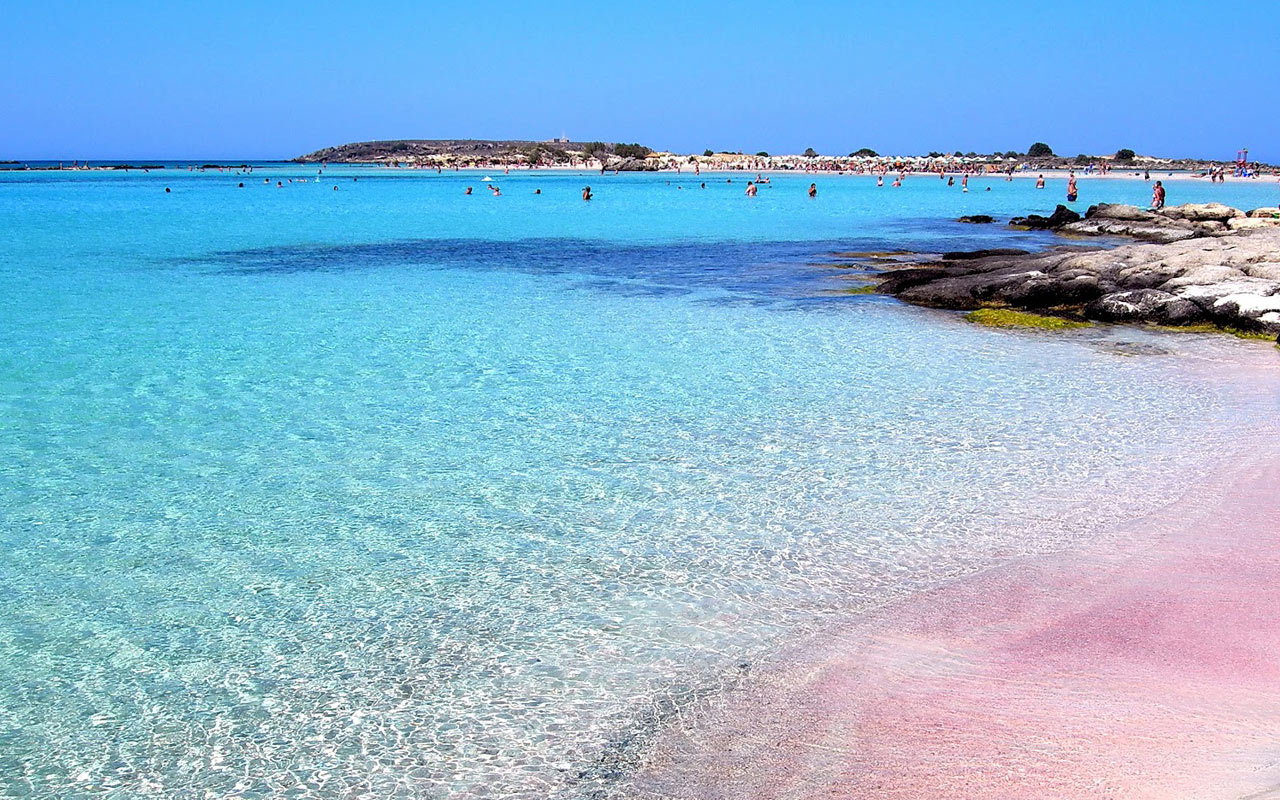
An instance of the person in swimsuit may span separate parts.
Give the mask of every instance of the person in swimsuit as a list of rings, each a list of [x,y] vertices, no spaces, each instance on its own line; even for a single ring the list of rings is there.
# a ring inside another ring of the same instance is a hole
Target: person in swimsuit
[[[816,184],[812,182],[808,190],[808,196],[811,198],[816,198],[817,193]]]
[[[749,180],[748,182],[745,193],[749,197],[755,197],[757,194],[757,188],[755,183]]]
[[[1165,204],[1165,195],[1166,193],[1161,181],[1157,180],[1154,186],[1151,206],[1153,210],[1158,210],[1163,208]]]
[[[582,190],[582,200],[587,201],[592,200],[593,194],[589,185]]]
[[[1067,202],[1075,202],[1078,197],[1078,191],[1076,178],[1073,171],[1069,175],[1067,190]]]

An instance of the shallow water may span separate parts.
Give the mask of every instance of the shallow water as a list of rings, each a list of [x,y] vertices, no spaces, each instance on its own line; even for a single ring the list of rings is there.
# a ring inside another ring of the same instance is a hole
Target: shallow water
[[[1049,337],[978,330],[947,315],[839,292],[851,284],[835,252],[1049,244],[1047,236],[947,222],[960,214],[1049,211],[1060,193],[1019,182],[965,195],[922,177],[895,191],[865,178],[821,178],[816,202],[802,196],[810,176],[780,176],[752,202],[740,195],[744,176],[638,176],[516,175],[501,180],[504,197],[490,198],[477,174],[441,175],[357,168],[326,170],[324,183],[273,184],[313,174],[313,168],[269,167],[252,173],[0,173],[0,791],[11,796],[579,796],[611,786],[655,731],[797,632],[1012,554],[1070,547],[1113,520],[1142,512],[1278,409],[1231,374],[1187,368],[1256,352],[1259,344],[1112,330]],[[1274,185],[1178,186],[1176,191],[1251,207],[1273,202]],[[1144,183],[1085,182],[1086,200],[1145,201]],[[584,182],[598,193],[590,205],[577,197]]]

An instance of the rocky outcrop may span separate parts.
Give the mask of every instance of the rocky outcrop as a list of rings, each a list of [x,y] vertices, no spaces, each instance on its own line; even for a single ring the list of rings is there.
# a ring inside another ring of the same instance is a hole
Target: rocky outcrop
[[[1130,205],[1104,203],[1089,207],[1083,219],[1060,204],[1051,217],[1032,215],[1012,220],[1009,225],[1029,229],[1047,229],[1074,236],[1108,236],[1132,238],[1144,241],[1165,243],[1221,234],[1236,230],[1260,228],[1270,223],[1270,219],[1260,214],[1256,221],[1241,211],[1219,203],[1189,204],[1157,210],[1149,210]],[[1280,225],[1280,215],[1275,220]]]
[[[973,215],[961,216],[957,221],[961,223],[978,224],[989,224],[995,221],[992,216],[979,214],[980,215]]]
[[[611,171],[626,172],[649,171],[657,171],[661,168],[657,159],[649,159],[629,157],[625,158],[612,157],[605,163],[605,169]]]
[[[1109,249],[1060,248],[1038,253],[987,250],[966,258],[964,254],[948,254],[940,260],[885,273],[881,289],[906,301],[929,306],[969,310],[987,306],[1003,306],[1080,315],[1104,321],[1143,321],[1171,325],[1185,325],[1203,322],[1280,334],[1280,227],[1260,218],[1261,229],[1182,237],[1157,243],[1129,244]],[[1180,217],[1168,217],[1132,207],[1111,207],[1097,208],[1086,222],[1191,226],[1250,218],[1227,214],[1235,209],[1200,211],[1180,207]]]
[[[1047,217],[1031,214],[1025,217],[1018,217],[1011,220],[1009,224],[1013,227],[1035,230],[1057,230],[1070,223],[1080,220],[1079,214],[1063,205],[1059,204],[1051,215]]]

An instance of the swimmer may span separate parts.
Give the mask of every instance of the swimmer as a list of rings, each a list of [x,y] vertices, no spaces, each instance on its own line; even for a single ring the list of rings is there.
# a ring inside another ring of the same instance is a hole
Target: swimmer
[[[1040,174],[1037,179],[1035,186],[1036,189],[1045,189],[1045,180],[1043,174]]]
[[[810,198],[816,198],[817,194],[816,183],[811,183],[807,193]]]
[[[165,193],[171,193],[171,189],[169,187],[165,187]]]
[[[467,186],[464,193],[466,195],[471,195],[473,192],[473,187]]]
[[[585,201],[589,201],[593,198],[593,194],[590,186],[586,186],[582,191],[582,199]]]
[[[536,188],[534,193],[535,195],[539,195],[541,194],[541,190],[540,188]]]
[[[745,192],[746,196],[751,197],[755,197],[757,193],[756,185],[752,182],[748,181],[747,187]]]
[[[883,176],[877,176],[876,186],[879,187],[883,187],[884,183],[883,182]]]

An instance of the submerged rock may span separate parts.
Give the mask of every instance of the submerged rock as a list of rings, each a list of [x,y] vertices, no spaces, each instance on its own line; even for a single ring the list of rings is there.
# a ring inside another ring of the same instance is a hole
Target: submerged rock
[[[980,224],[989,224],[995,221],[992,216],[978,214],[980,215],[975,215],[961,216],[957,221],[961,223]]]

